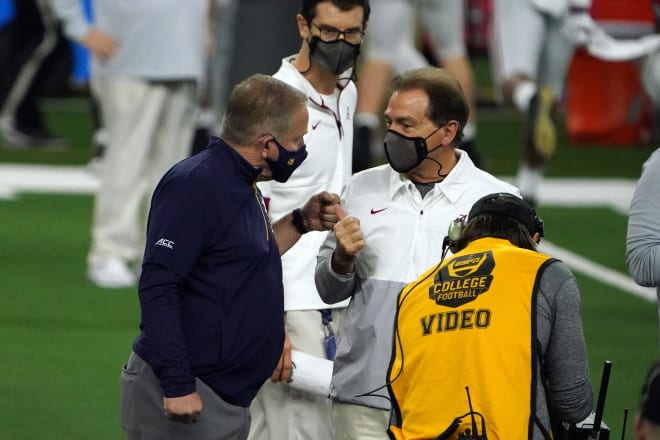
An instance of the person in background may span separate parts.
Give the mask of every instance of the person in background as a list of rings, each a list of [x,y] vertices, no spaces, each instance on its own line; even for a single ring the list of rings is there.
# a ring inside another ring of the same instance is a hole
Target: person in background
[[[281,66],[274,76],[306,94],[310,118],[305,141],[310,154],[305,162],[286,184],[275,181],[260,183],[259,186],[268,202],[269,215],[273,221],[279,220],[313,194],[321,190],[339,193],[351,175],[351,156],[353,136],[353,120],[356,104],[356,88],[351,79],[369,17],[370,7],[368,0],[303,0],[296,20],[302,43],[297,54],[283,59]],[[317,252],[328,232],[315,232],[306,235],[282,258],[286,317],[286,330],[292,349],[324,359],[332,360],[334,356],[334,330],[340,322],[347,300],[328,306],[320,297],[314,285],[314,272]],[[249,439],[254,440],[283,439],[309,439],[328,440],[334,438],[331,403],[327,396],[296,389],[285,383],[270,381],[263,386],[251,407],[253,421]]]
[[[660,197],[657,192],[660,187],[660,149],[656,149],[644,163],[641,175],[635,188],[629,209],[626,242],[626,252],[625,257],[628,270],[634,281],[643,286],[656,287],[658,295],[658,299],[660,303]]]
[[[524,198],[533,206],[537,203],[545,165],[555,153],[557,140],[556,117],[556,103],[563,95],[566,77],[575,46],[569,34],[582,14],[587,14],[592,0],[494,0],[491,51],[494,81],[506,103],[525,116],[522,151],[517,176],[517,184]]]
[[[209,0],[194,0],[187,2],[172,0],[156,2],[145,0],[94,0],[94,25],[90,26],[83,20],[69,26],[69,32],[100,44],[91,68],[91,85],[100,107],[101,125],[107,132],[107,142],[94,207],[91,244],[87,259],[87,276],[97,286],[107,288],[131,287],[136,283],[135,265],[144,242],[144,213],[147,201],[157,181],[170,166],[188,155],[195,127],[197,99],[196,86],[204,71],[210,7]],[[58,9],[65,11],[80,6],[77,0],[54,0],[62,4]]]
[[[635,440],[660,440],[660,361],[656,361],[649,370],[642,388],[639,410],[635,418],[634,426]]]
[[[243,440],[247,438],[250,422],[249,405],[264,381],[273,374],[286,381],[291,375],[291,358],[282,354],[285,343],[281,256],[307,231],[329,230],[337,222],[338,195],[320,191],[271,226],[257,181],[273,179],[284,183],[308,155],[303,141],[309,123],[305,94],[268,75],[253,75],[237,85],[229,97],[220,140],[214,136],[205,150],[174,165],[161,179],[152,198],[139,291],[141,315],[140,331],[121,377],[122,424],[128,439],[146,439]]]
[[[385,116],[388,129],[383,141],[388,163],[355,174],[342,192],[340,219],[319,250],[315,280],[321,298],[330,305],[351,298],[339,333],[331,389],[337,439],[387,439],[390,406],[385,386],[386,371],[391,351],[393,324],[397,293],[442,256],[441,244],[451,221],[467,213],[474,202],[484,195],[497,191],[519,194],[516,188],[477,168],[468,155],[458,148],[468,116],[468,106],[458,81],[441,68],[423,67],[394,78]]]
[[[12,149],[24,149],[39,148],[50,151],[62,151],[69,147],[69,140],[53,134],[49,128],[41,107],[43,98],[47,93],[64,90],[72,65],[72,52],[49,2],[37,0],[20,0],[13,3],[14,11],[13,19],[0,28],[0,61],[3,67],[0,71],[0,128],[1,146]]]
[[[374,5],[371,23],[371,29],[366,41],[367,51],[365,61],[360,70],[360,80],[358,84],[358,109],[355,118],[355,135],[353,157],[353,171],[357,172],[372,166],[375,154],[374,146],[381,127],[380,116],[386,97],[386,86],[393,72],[399,74],[405,71],[425,66],[430,63],[416,47],[414,19],[419,15],[424,33],[429,36],[433,56],[447,72],[458,80],[464,92],[469,106],[470,114],[464,130],[464,136],[460,147],[469,154],[471,159],[479,167],[483,167],[481,157],[475,146],[477,112],[472,71],[464,39],[464,0],[423,0],[416,2],[409,0],[380,0]]]
[[[465,221],[460,222],[458,237],[452,237],[449,244],[455,254],[449,259],[440,261],[401,291],[398,298],[391,359],[388,374],[388,387],[393,400],[390,431],[395,439],[446,438],[486,438],[547,439],[552,432],[551,414],[566,422],[578,423],[591,412],[593,401],[587,354],[580,309],[580,292],[575,278],[565,264],[537,251],[537,245],[543,233],[543,222],[522,198],[506,193],[495,193],[483,197],[473,205]]]

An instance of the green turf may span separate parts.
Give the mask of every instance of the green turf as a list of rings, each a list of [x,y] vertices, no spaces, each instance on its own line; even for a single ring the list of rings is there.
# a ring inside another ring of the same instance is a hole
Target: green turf
[[[132,289],[109,291],[96,288],[84,278],[85,258],[88,242],[92,198],[88,196],[25,195],[14,201],[0,201],[0,256],[0,275],[2,282],[0,301],[0,344],[3,359],[0,364],[0,439],[115,439],[121,436],[119,417],[119,377],[120,367],[129,354],[131,341],[136,336],[139,317],[136,292]]]
[[[577,208],[542,206],[537,210],[545,223],[545,235],[548,240],[581,255],[587,255],[591,260],[624,273],[628,273],[625,263],[625,240],[627,224],[627,217],[606,207]]]

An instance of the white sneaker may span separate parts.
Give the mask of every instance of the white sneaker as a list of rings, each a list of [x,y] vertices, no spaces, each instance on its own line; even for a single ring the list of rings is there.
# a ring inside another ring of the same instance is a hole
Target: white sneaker
[[[87,276],[96,285],[103,288],[123,288],[135,286],[137,279],[136,274],[130,270],[127,264],[120,259],[113,257],[88,265]]]

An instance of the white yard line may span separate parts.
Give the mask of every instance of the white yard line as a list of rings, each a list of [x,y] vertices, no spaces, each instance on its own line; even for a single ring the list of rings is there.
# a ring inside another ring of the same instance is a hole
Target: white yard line
[[[547,241],[542,240],[539,247],[540,251],[546,254],[561,260],[569,266],[574,271],[579,272],[605,284],[612,286],[630,294],[652,302],[656,302],[656,292],[655,288],[642,287],[638,285],[628,276],[587,259],[568,250]]]
[[[21,192],[38,193],[92,194],[98,187],[97,177],[84,166],[60,166],[0,164],[0,199],[11,199]],[[628,207],[633,193],[636,179],[599,179],[571,178],[569,179],[545,179],[540,188],[540,203],[544,205],[584,207],[589,206],[608,206],[627,216]],[[635,296],[651,301],[656,302],[656,293],[654,289],[639,286],[628,276],[587,259],[568,250],[544,240],[541,244],[542,251],[563,261],[574,270]],[[510,177],[504,179],[512,182]]]
[[[85,167],[79,166],[22,165],[0,164],[0,198],[13,198],[20,192],[40,193],[87,194],[92,194],[98,186],[97,178]]]

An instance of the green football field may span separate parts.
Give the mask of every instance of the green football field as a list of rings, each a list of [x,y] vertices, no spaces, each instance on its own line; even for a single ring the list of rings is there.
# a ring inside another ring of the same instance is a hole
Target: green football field
[[[85,255],[90,242],[89,233],[93,200],[90,194],[72,195],[22,192],[3,199],[0,185],[0,372],[0,439],[116,439],[122,437],[119,410],[119,372],[137,332],[139,313],[135,289],[105,290],[96,288],[85,279]],[[548,242],[585,260],[599,269],[575,269],[583,294],[583,312],[594,390],[598,391],[603,361],[610,360],[613,364],[606,404],[605,421],[612,429],[612,438],[620,438],[625,407],[631,410],[626,438],[632,439],[630,423],[637,406],[642,378],[650,362],[658,356],[658,315],[654,302],[631,294],[629,290],[611,281],[612,274],[627,278],[624,259],[626,220],[625,212],[606,204],[568,206],[544,202],[538,209],[546,224]],[[631,146],[616,148],[572,146],[563,138],[556,158],[548,168],[548,176],[555,178],[574,177],[636,179],[642,164],[653,149],[649,146]],[[75,147],[64,153],[0,151],[0,165],[21,164],[84,165],[89,157],[90,120],[86,101],[81,98],[48,102],[49,118],[54,128],[73,139]],[[488,160],[489,170],[499,176],[513,176],[517,167],[520,119],[512,112],[483,108],[480,119],[478,147]],[[593,192],[602,191],[602,181],[593,179]],[[576,190],[569,184],[562,189],[569,194]]]

